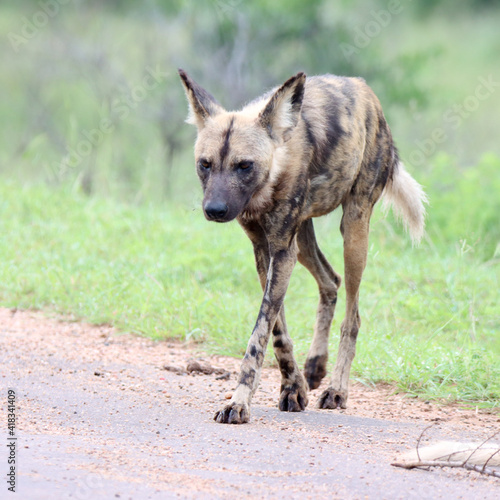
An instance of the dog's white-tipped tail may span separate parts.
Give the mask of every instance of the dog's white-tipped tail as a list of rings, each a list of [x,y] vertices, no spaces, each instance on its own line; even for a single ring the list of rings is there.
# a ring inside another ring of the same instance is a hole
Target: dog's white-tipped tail
[[[405,169],[402,163],[398,162],[395,167],[392,179],[386,186],[383,193],[383,208],[387,212],[391,206],[397,219],[402,220],[404,227],[409,232],[414,244],[418,244],[424,234],[425,218],[425,209],[424,204],[428,203],[428,199],[422,187]]]
[[[416,449],[410,451],[404,454],[400,458],[403,463],[414,463],[420,461],[466,462],[472,465],[485,465],[486,463],[490,466],[500,466],[500,445],[488,442],[484,443],[465,443],[457,442],[443,441],[432,445],[421,448],[419,448],[418,455]]]

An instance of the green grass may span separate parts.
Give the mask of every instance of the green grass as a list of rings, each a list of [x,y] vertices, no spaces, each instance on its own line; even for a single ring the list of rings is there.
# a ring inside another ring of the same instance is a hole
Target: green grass
[[[0,303],[4,306],[50,310],[99,323],[111,323],[120,329],[159,339],[174,337],[204,342],[204,349],[238,356],[243,353],[260,304],[261,293],[254,268],[251,245],[236,223],[220,225],[207,223],[200,211],[171,205],[128,205],[43,186],[25,186],[6,180],[0,181]],[[373,217],[369,259],[360,294],[362,324],[352,377],[367,384],[384,381],[395,384],[400,390],[423,397],[496,408],[500,399],[500,316],[498,302],[500,267],[498,215],[498,176],[489,176],[500,168],[500,159],[488,156],[475,168],[480,174],[453,169],[453,179],[448,172],[445,185],[436,183],[440,167],[452,160],[442,157],[428,177],[431,200],[427,240],[416,249],[389,216],[386,220],[377,209]],[[316,283],[304,269],[297,265],[286,299],[287,320],[301,363],[305,358],[310,342],[317,302]],[[342,240],[338,231],[340,212],[315,221],[321,247],[339,273],[343,273]],[[330,351],[335,358],[344,303],[342,287],[333,327]],[[490,179],[477,194],[484,175]]]

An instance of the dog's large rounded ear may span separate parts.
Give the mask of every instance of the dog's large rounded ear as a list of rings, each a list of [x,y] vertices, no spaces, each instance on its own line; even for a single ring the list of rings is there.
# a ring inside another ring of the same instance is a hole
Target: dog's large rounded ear
[[[285,82],[272,96],[263,110],[260,114],[258,119],[260,123],[268,132],[273,139],[288,141],[291,132],[298,122],[303,99],[306,79],[306,75],[301,72]]]
[[[197,126],[199,131],[203,128],[207,119],[225,111],[222,107],[212,95],[200,86],[192,79],[188,75],[184,70],[179,69],[179,74],[185,90],[189,105],[190,112],[186,122]]]

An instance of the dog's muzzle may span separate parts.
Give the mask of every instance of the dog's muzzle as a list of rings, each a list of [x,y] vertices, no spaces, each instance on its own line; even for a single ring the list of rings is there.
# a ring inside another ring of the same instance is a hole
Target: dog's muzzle
[[[228,208],[227,204],[223,202],[216,201],[214,202],[207,202],[204,207],[204,211],[206,215],[207,219],[220,222],[225,221],[225,218],[228,212]]]

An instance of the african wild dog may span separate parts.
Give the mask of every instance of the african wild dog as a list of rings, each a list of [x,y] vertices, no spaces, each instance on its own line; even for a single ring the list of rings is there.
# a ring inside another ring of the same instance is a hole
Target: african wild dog
[[[343,215],[340,230],[344,240],[346,315],[341,327],[340,345],[330,385],[320,396],[319,408],[345,408],[348,397],[348,380],[360,323],[358,308],[358,290],[367,259],[369,224],[373,206],[383,193],[403,220],[416,241],[423,235],[425,195],[420,186],[405,170],[400,161],[378,99],[363,79],[329,75],[309,77],[300,72],[279,87],[246,105],[240,112],[225,111],[214,97],[192,80],[183,70],[179,70],[190,107],[188,122],[197,125],[198,132],[195,148],[196,169],[204,191],[203,210],[208,221],[227,222],[236,218],[253,244],[257,270],[264,294],[259,313],[243,359],[237,387],[229,404],[216,413],[215,420],[221,423],[243,423],[249,420],[251,399],[257,387],[270,332],[282,377],[279,405],[281,411],[303,411],[308,403],[308,389],[317,388],[326,373],[328,338],[341,278],[332,268],[318,247],[311,218],[324,215],[342,205]],[[320,297],[312,344],[302,374],[293,355],[292,342],[287,330],[283,302],[291,274],[297,259],[311,272],[318,284]]]

